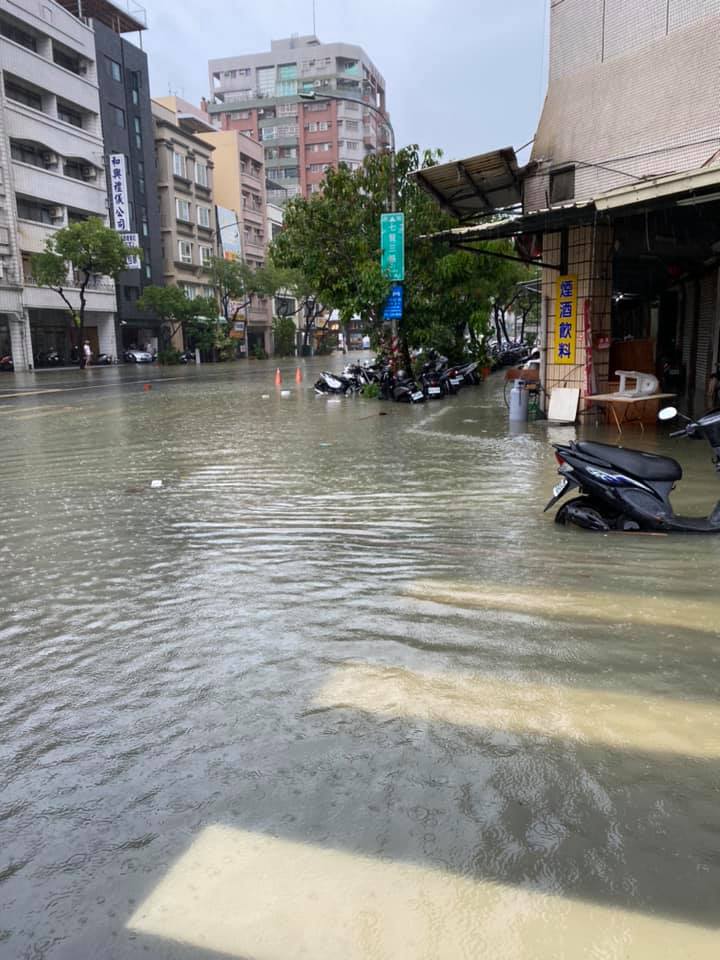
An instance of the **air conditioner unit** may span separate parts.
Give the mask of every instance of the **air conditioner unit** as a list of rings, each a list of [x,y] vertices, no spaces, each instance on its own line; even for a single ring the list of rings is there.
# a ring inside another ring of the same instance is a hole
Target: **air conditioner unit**
[[[0,259],[0,280],[4,279],[5,275],[5,268],[4,263],[2,259]]]
[[[59,157],[54,153],[50,151],[45,151],[42,155],[43,164],[47,167],[57,166],[59,162]]]
[[[81,173],[83,180],[87,181],[96,179],[97,174],[96,170],[93,166],[88,165],[81,167]]]
[[[61,221],[64,217],[64,208],[61,206],[55,206],[50,208],[50,216],[53,221]]]
[[[81,75],[86,75],[88,70],[88,67],[86,63],[80,63],[78,67],[78,73]]]

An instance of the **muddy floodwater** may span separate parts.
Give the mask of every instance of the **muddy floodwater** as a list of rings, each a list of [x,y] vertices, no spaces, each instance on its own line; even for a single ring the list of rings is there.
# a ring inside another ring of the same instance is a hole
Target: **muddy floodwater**
[[[573,437],[576,429],[537,423],[514,436],[508,433],[500,376],[437,405],[412,407],[314,397],[312,373],[337,361],[309,361],[299,387],[291,364],[282,365],[289,399],[274,388],[272,362],[172,370],[121,369],[0,377],[0,564],[0,957],[10,960],[221,960],[534,960],[712,958],[720,957],[720,538],[605,535],[558,528],[542,510],[557,476],[549,441]],[[706,446],[629,427],[624,443],[676,455],[686,470],[675,504],[684,513],[707,513],[720,494]],[[618,436],[589,424],[583,430],[601,441]]]

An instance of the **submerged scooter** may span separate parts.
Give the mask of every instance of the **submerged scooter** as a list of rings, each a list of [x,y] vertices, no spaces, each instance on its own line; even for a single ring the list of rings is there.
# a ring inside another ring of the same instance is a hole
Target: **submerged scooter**
[[[553,489],[553,496],[545,508],[545,512],[574,488],[578,488],[581,496],[564,503],[556,514],[555,521],[564,525],[573,524],[592,531],[645,531],[689,533],[720,533],[720,500],[706,518],[681,517],[675,514],[668,498],[676,482],[682,478],[682,468],[675,459],[601,443],[582,441],[566,445],[554,444],[561,480]],[[708,412],[697,420],[681,415],[687,422],[686,426],[670,435],[676,437],[704,438],[711,445],[716,471],[720,472],[720,409]],[[673,406],[660,411],[658,418],[666,422],[679,415]]]

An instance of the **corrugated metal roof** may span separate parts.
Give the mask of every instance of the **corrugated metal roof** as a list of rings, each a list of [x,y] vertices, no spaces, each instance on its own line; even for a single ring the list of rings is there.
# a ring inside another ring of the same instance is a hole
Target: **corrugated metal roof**
[[[461,227],[428,235],[424,239],[450,239],[462,242],[473,240],[487,240],[509,238],[521,235],[548,232],[572,224],[590,223],[596,214],[592,200],[582,203],[570,203],[536,211],[530,214],[495,220],[480,224]]]
[[[514,148],[508,147],[465,159],[423,168],[412,174],[420,185],[450,214],[463,221],[489,214],[498,210],[515,207],[521,203],[521,179],[527,168],[519,168]]]

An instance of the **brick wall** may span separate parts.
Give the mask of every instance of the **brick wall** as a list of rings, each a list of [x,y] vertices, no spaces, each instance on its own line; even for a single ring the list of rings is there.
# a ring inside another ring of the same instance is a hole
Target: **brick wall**
[[[720,149],[720,0],[554,0],[552,10],[550,83],[533,150],[533,158],[547,163],[526,187],[526,211],[546,206],[547,167],[564,163],[576,163],[576,199],[587,199],[606,190],[631,183],[633,178],[691,169],[707,162]]]

